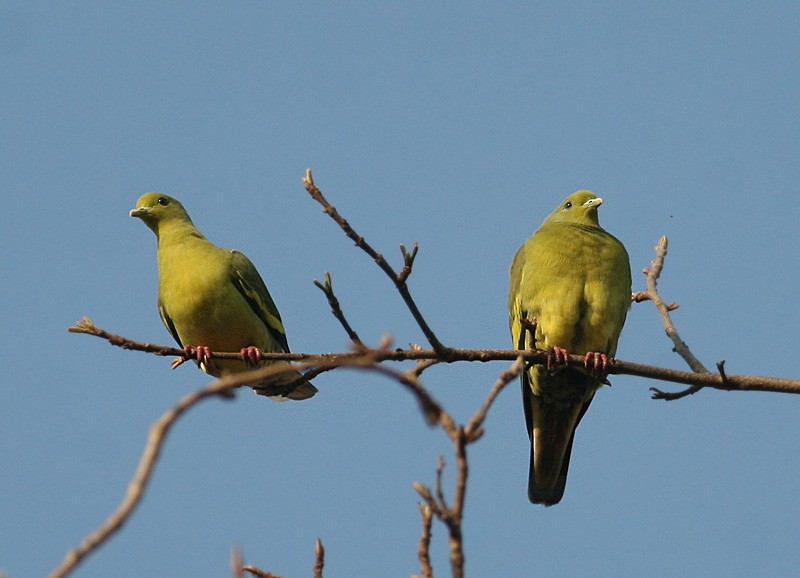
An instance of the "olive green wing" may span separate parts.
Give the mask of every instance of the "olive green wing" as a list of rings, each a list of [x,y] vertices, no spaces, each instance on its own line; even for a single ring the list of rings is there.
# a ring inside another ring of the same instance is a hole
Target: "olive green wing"
[[[245,255],[237,251],[232,251],[231,270],[231,281],[267,329],[270,335],[280,346],[286,352],[290,352],[283,324],[276,306],[262,278],[253,264]]]

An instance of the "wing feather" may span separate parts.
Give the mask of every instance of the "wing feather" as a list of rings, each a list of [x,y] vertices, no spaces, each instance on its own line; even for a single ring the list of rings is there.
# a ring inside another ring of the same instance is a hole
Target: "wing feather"
[[[231,281],[250,306],[254,312],[264,324],[275,341],[282,347],[285,352],[290,352],[283,324],[276,306],[262,278],[250,260],[243,254],[237,251],[232,251],[231,272]]]
[[[168,330],[180,347],[185,347],[181,340],[173,322],[166,310],[162,301],[159,298],[158,305],[158,309],[160,317],[164,325]]]

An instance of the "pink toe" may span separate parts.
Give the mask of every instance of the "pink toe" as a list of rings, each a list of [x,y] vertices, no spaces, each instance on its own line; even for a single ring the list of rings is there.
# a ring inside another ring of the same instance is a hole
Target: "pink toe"
[[[547,367],[550,372],[554,373],[562,366],[567,365],[569,356],[568,352],[562,348],[553,346],[547,349]]]
[[[587,352],[584,363],[586,370],[596,377],[605,377],[607,373],[609,362],[606,354],[597,352]]]
[[[245,362],[252,367],[255,367],[259,365],[261,361],[261,351],[257,347],[251,346],[249,347],[243,348],[239,351],[242,357]]]

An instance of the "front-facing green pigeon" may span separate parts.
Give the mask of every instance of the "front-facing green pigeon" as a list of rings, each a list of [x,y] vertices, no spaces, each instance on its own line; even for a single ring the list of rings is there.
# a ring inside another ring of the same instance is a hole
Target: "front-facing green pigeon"
[[[547,365],[531,365],[521,370],[522,390],[527,429],[531,444],[528,496],[531,502],[549,506],[557,503],[563,498],[575,429],[588,408],[596,391],[606,380],[609,358],[615,355],[617,344],[631,300],[631,276],[628,254],[620,241],[600,227],[597,210],[604,201],[591,192],[583,190],[571,194],[545,220],[537,231],[517,251],[510,270],[509,308],[510,328],[515,349],[548,350]],[[567,354],[585,355],[584,368],[566,367]],[[522,319],[532,322],[531,330],[524,329]]]

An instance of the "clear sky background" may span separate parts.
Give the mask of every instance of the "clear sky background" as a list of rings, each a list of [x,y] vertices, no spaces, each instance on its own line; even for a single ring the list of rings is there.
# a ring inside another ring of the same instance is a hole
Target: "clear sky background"
[[[134,339],[171,344],[156,311],[155,237],[128,213],[141,193],[155,189],[180,198],[202,232],[217,244],[245,251],[264,276],[282,314],[294,352],[332,352],[347,349],[347,339],[312,280],[330,271],[346,314],[367,342],[389,332],[399,347],[424,339],[388,280],[310,200],[300,181],[307,166],[329,199],[376,248],[400,264],[399,243],[421,244],[410,288],[439,338],[455,347],[507,348],[507,270],[515,250],[566,195],[585,187],[605,198],[600,222],[628,246],[637,291],[661,234],[672,243],[660,287],[665,299],[681,303],[673,318],[684,339],[708,367],[725,358],[728,372],[797,377],[800,132],[800,4],[792,2],[724,3],[553,2],[341,3],[281,3],[197,3],[13,2],[0,4],[0,172],[3,311],[0,404],[0,568],[12,578],[42,576],[117,506],[138,461],[149,425],[179,398],[210,380],[188,364],[173,372],[165,359],[114,348],[95,338],[67,333],[65,328],[86,314],[101,327]],[[485,437],[473,447],[463,536],[470,576],[789,576],[800,568],[799,399],[790,395],[706,391],[672,404],[650,399],[647,380],[621,376],[599,393],[577,433],[565,499],[549,509],[527,503],[528,444],[517,384],[508,387],[488,415]],[[230,547],[241,544],[246,562],[289,576],[309,576],[317,536],[327,546],[326,576],[406,576],[418,571],[416,549],[420,524],[412,482],[433,483],[437,455],[446,456],[445,486],[451,496],[453,465],[450,443],[441,431],[425,427],[414,400],[396,382],[343,370],[318,377],[319,394],[308,402],[278,404],[242,390],[234,401],[208,400],[192,411],[172,431],[141,506],[118,534],[80,567],[75,576],[227,576]],[[506,363],[436,367],[423,376],[434,397],[462,421],[473,413]],[[617,351],[621,359],[683,369],[651,304],[633,305]],[[431,548],[436,575],[449,575],[445,532],[437,523]]]

